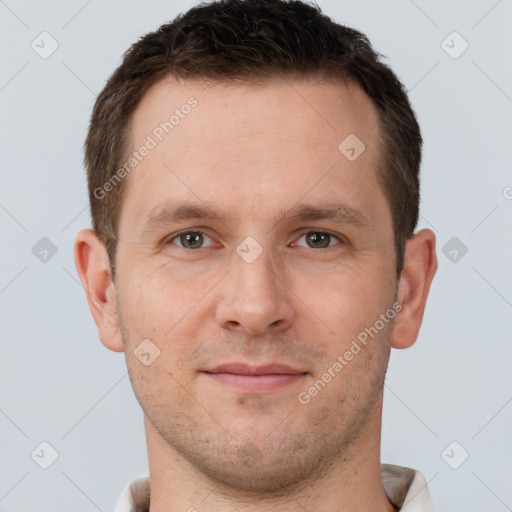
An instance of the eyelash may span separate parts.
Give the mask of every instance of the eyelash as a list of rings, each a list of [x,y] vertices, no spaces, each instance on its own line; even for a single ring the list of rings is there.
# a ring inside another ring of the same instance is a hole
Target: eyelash
[[[339,242],[338,244],[330,245],[327,247],[313,248],[315,247],[300,246],[310,250],[317,251],[321,249],[330,249],[338,245],[342,245],[346,243],[345,239],[328,231],[312,230],[304,231],[297,240],[311,233],[327,235],[335,239]],[[187,248],[180,245],[172,244],[173,240],[178,239],[182,235],[192,233],[198,233],[211,239],[207,234],[202,231],[196,230],[187,230],[178,233],[174,235],[166,241],[164,241],[164,245],[176,245],[180,249],[187,251],[197,251],[201,249],[206,249],[210,247],[200,247],[196,249]]]

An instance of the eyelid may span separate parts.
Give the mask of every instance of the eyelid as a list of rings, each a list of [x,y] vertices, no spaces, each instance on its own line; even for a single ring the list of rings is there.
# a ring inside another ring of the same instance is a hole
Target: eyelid
[[[348,242],[346,238],[341,235],[336,234],[331,232],[327,230],[312,228],[307,228],[309,229],[302,230],[296,239],[297,240],[310,233],[317,233],[326,234],[338,240],[339,244],[330,245],[324,248],[318,248],[303,246],[299,246],[305,248],[317,251],[320,249],[324,249],[324,250],[332,248],[338,245],[347,244]]]
[[[163,240],[162,244],[164,245],[171,244],[172,241],[184,234],[189,233],[199,233],[205,237],[209,238],[213,243],[213,238],[204,231],[198,228],[199,229],[187,229],[171,235]],[[171,245],[176,245],[180,249],[192,251],[194,250],[197,251],[198,249],[189,249],[174,243]],[[203,247],[198,248],[200,249],[212,247],[211,246]]]
[[[299,246],[316,251],[321,249],[325,250],[334,247],[338,245],[347,244],[348,240],[344,236],[333,233],[331,231],[314,228],[303,228],[295,236],[295,242],[304,236],[310,233],[319,233],[326,234],[336,239],[340,243],[323,248],[318,248],[303,246]],[[174,240],[183,234],[190,233],[199,233],[208,238],[213,242],[214,242],[213,238],[204,231],[205,228],[196,228],[194,229],[188,229],[182,230],[165,238],[163,242],[164,245],[169,244]],[[200,249],[212,248],[213,243],[209,246],[203,246],[196,249],[189,249],[176,244],[171,244],[181,249],[189,251],[197,251]]]

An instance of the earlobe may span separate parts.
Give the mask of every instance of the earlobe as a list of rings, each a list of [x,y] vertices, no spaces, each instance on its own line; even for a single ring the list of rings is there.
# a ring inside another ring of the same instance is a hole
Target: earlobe
[[[423,316],[428,295],[432,281],[437,269],[437,258],[435,250],[436,237],[430,229],[423,229],[418,232],[407,242],[404,260],[404,266],[399,283],[397,299],[402,308],[396,317],[392,338],[392,348],[407,348],[414,344],[417,339]]]
[[[87,229],[79,232],[75,240],[74,249],[74,258],[76,268],[85,291],[90,310],[97,327],[99,336],[103,344],[112,351],[122,352],[124,348],[120,331],[116,303],[115,287],[112,281],[106,248],[93,230]]]

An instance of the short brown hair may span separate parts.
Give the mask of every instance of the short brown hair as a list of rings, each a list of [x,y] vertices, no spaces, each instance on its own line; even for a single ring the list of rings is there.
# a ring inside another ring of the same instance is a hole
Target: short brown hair
[[[130,148],[129,138],[131,117],[145,93],[153,84],[169,75],[182,79],[203,79],[224,82],[250,84],[261,83],[277,77],[314,77],[338,80],[354,80],[367,94],[378,111],[382,146],[378,177],[390,206],[394,230],[397,279],[402,273],[406,240],[413,236],[419,214],[419,173],[422,141],[420,129],[403,86],[391,69],[382,62],[365,35],[353,29],[336,23],[322,13],[318,6],[297,0],[221,0],[213,3],[202,3],[143,37],[126,52],[120,66],[115,70],[96,100],[85,145],[85,157],[93,228],[107,248],[112,275],[114,279],[117,229],[125,184],[123,180],[98,197],[98,190],[115,177]]]

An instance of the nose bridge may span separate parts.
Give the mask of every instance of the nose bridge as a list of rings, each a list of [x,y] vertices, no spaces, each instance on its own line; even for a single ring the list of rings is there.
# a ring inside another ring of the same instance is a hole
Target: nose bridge
[[[248,237],[236,249],[237,256],[235,258],[234,268],[232,273],[238,284],[246,293],[253,291],[258,295],[263,291],[274,292],[278,290],[274,290],[280,282],[276,276],[280,273],[277,267],[281,267],[280,262],[276,261],[274,252],[269,242],[262,241],[260,237],[261,243],[255,241],[254,237]]]
[[[217,320],[223,327],[249,331],[253,333],[261,333],[270,328],[274,329],[287,327],[292,324],[293,310],[290,295],[285,283],[281,262],[277,261],[273,250],[262,237],[257,241],[252,237],[248,237],[238,245],[233,256],[233,267],[226,282],[222,298],[217,311]]]

